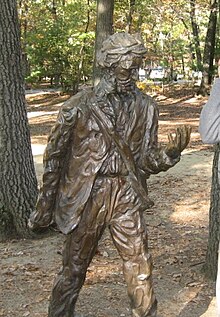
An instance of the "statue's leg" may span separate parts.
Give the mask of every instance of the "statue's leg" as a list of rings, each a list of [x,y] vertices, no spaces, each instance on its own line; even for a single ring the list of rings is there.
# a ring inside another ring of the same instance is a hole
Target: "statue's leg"
[[[80,252],[82,249],[83,255],[87,255],[86,254],[84,243],[87,237],[77,243],[74,235],[78,233],[74,229],[74,232],[68,235],[64,245],[63,258],[63,266],[56,279],[54,284],[50,301],[48,317],[74,317],[74,312],[75,306],[80,290],[84,282],[86,275],[86,273],[90,260],[91,262],[92,254],[88,252],[86,261],[81,257]]]
[[[104,195],[100,196],[98,196],[91,198],[84,211],[81,221],[75,230],[67,236],[64,246],[63,255],[63,266],[55,281],[50,302],[48,317],[74,317],[74,311],[76,302],[81,288],[85,280],[87,269],[93,257],[97,247],[98,242],[105,228],[105,211],[103,205],[103,199]]]
[[[121,197],[121,201],[116,208],[111,222],[110,231],[115,245],[119,253],[123,260],[123,265],[124,275],[128,290],[128,295],[130,300],[133,317],[156,316],[157,302],[153,291],[152,280],[152,262],[150,254],[148,252],[146,227],[141,209],[137,202],[134,195],[128,195],[128,194]]]

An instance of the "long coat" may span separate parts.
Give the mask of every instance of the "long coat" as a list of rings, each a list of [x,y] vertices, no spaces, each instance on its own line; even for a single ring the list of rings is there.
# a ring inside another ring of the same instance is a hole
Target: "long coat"
[[[30,218],[32,224],[42,227],[46,226],[55,221],[59,229],[66,234],[72,231],[79,223],[83,209],[90,196],[95,179],[100,174],[106,175],[126,173],[126,167],[121,156],[110,137],[101,126],[94,115],[93,107],[98,101],[101,111],[105,114],[103,118],[108,118],[108,125],[118,130],[121,137],[131,149],[137,169],[143,174],[145,180],[152,174],[167,170],[179,161],[180,157],[173,159],[167,156],[163,148],[158,145],[157,137],[158,129],[158,110],[155,100],[136,89],[124,99],[118,94],[106,95],[100,100],[92,89],[80,92],[65,102],[60,111],[55,125],[50,134],[44,156],[44,169],[43,182],[35,211]],[[121,105],[120,110],[116,108]],[[146,182],[145,189],[147,196]]]

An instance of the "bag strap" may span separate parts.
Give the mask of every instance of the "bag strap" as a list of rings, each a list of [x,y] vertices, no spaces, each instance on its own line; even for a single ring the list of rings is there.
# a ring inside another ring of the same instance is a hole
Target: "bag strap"
[[[104,133],[107,133],[109,137],[113,140],[122,158],[129,173],[129,177],[133,188],[138,195],[139,195],[146,205],[146,209],[152,207],[154,203],[149,199],[147,191],[143,188],[139,173],[137,169],[133,155],[131,150],[128,145],[115,130],[113,125],[109,118],[103,112],[96,103],[93,103],[91,108],[98,125],[100,126]]]

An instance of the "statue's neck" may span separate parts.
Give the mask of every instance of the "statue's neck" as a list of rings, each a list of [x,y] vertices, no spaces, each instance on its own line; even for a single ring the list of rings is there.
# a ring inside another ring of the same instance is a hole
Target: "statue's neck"
[[[95,93],[98,98],[100,97],[101,98],[105,97],[110,94],[116,93],[117,90],[116,89],[117,87],[116,80],[115,76],[110,76],[110,74],[105,74],[100,81],[94,88]]]

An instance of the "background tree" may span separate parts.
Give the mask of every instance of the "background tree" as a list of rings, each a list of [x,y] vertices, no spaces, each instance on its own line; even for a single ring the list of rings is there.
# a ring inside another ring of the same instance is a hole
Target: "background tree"
[[[27,41],[26,50],[31,69],[31,73],[26,79],[27,83],[32,85],[36,83],[41,83],[50,80],[51,85],[61,85],[64,90],[70,90],[74,93],[77,91],[80,77],[80,83],[86,81],[92,75],[92,64],[95,33],[95,15],[96,5],[95,1],[87,1],[89,0],[78,1],[66,0],[65,2],[58,0],[51,2],[41,0],[29,2],[29,10],[26,18],[28,22],[27,31]],[[25,36],[22,31],[22,42]],[[23,19],[21,15],[23,11],[20,11],[20,19]],[[56,11],[56,17],[53,13]],[[54,11],[54,5],[56,10]]]
[[[22,30],[22,33],[23,37],[21,42],[22,46],[22,67],[23,73],[25,77],[30,75],[30,68],[29,61],[28,61],[26,48],[27,44],[27,40],[28,22],[28,18],[29,4],[29,0],[19,0],[18,3],[18,9],[20,13],[20,30]]]
[[[22,28],[22,39],[23,47],[31,67],[31,73],[26,79],[30,85],[50,79],[52,85],[60,84],[64,89],[76,92],[80,84],[92,79],[93,73],[93,61],[95,56],[94,47],[98,49],[104,38],[113,32],[113,9],[114,11],[114,31],[141,32],[148,49],[148,55],[146,59],[146,66],[154,67],[159,65],[172,68],[174,73],[182,73],[187,79],[192,76],[192,72],[201,70],[201,61],[208,26],[210,7],[207,0],[178,0],[174,2],[170,0],[129,0],[113,1],[101,0],[97,1],[89,0],[56,0],[52,1],[40,0],[36,1],[20,0],[19,9]],[[95,40],[95,32],[97,32],[97,36]],[[94,74],[96,69],[94,66]]]
[[[190,16],[192,31],[193,42],[195,50],[195,54],[197,61],[197,70],[202,71],[203,68],[202,63],[202,58],[200,42],[199,33],[199,29],[196,17],[196,5],[195,7],[196,1],[194,0],[190,0]]]
[[[35,173],[30,141],[30,137],[26,109],[24,83],[22,71],[22,58],[20,42],[19,23],[17,13],[16,0],[11,0],[10,2],[6,0],[2,0],[0,14],[0,111],[0,207],[0,239],[5,239],[15,237],[25,237],[29,236],[29,232],[27,228],[27,220],[31,211],[33,210],[36,201],[37,193],[37,183]]]
[[[87,43],[86,38],[87,40],[86,35],[83,40],[83,42],[79,54],[80,52],[80,59],[78,67],[77,82],[75,89],[77,91],[78,91],[81,80],[81,78],[84,72],[84,68],[83,66],[85,57],[84,59],[84,57],[86,53],[86,49]],[[90,5],[90,0],[87,0],[88,7],[87,14],[87,21],[85,25],[85,29],[84,34],[87,35],[89,28],[91,16],[90,15],[92,11],[91,12]]]
[[[213,77],[213,63],[215,54],[216,44],[216,38],[217,22],[218,4],[219,0],[211,0],[210,7],[210,13],[209,18],[206,35],[204,48],[203,59],[203,76],[201,84],[198,93],[204,95],[208,95],[209,87],[211,84]]]
[[[129,12],[127,18],[127,25],[125,30],[127,31],[125,32],[131,33],[132,31],[132,27],[133,15],[135,8],[135,0],[130,0],[129,3]]]
[[[95,42],[95,51],[94,62],[93,77],[94,85],[95,85],[99,82],[102,72],[102,70],[98,67],[97,62],[97,54],[101,47],[103,42],[109,35],[113,34],[113,20],[114,4],[114,0],[97,0],[97,13],[96,24],[96,28],[95,35],[96,33]]]

